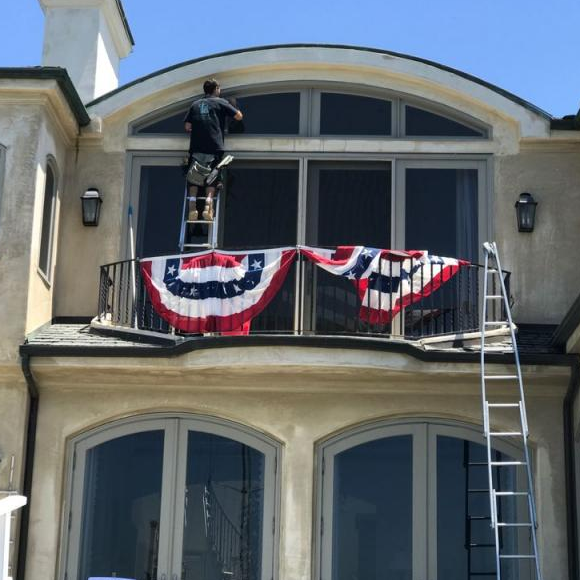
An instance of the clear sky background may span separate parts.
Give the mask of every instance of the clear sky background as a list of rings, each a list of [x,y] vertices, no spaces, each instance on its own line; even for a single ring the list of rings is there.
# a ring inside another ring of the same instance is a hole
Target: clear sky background
[[[379,48],[420,57],[464,71],[509,91],[558,117],[577,112],[580,106],[580,0],[382,0],[122,0],[135,41],[134,51],[121,63],[121,84],[174,64],[217,52],[259,45],[303,42],[347,44]],[[43,15],[38,0],[0,0],[0,66],[33,66],[41,64],[43,28]]]

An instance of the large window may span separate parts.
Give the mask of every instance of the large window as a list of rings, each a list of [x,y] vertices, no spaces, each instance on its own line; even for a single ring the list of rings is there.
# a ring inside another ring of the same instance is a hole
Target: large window
[[[222,580],[226,578],[249,580],[271,580],[273,571],[274,531],[272,525],[277,494],[274,469],[277,450],[273,443],[233,424],[210,419],[176,418],[148,418],[101,430],[77,442],[74,451],[70,521],[67,558],[68,579],[85,580],[92,577],[120,577],[138,580],[154,580],[162,577],[189,580]]]
[[[367,87],[343,86],[332,83],[321,86],[301,86],[291,83],[286,86],[266,86],[263,93],[257,93],[255,88],[250,93],[232,88],[223,94],[244,113],[243,121],[229,123],[229,133],[234,137],[253,136],[290,136],[375,138],[379,137],[404,138],[487,139],[490,134],[489,128],[479,121],[461,112],[427,101],[408,99],[407,95],[377,89],[369,91]],[[181,102],[136,120],[131,127],[131,132],[136,135],[160,136],[181,135],[185,137],[183,120],[191,102]]]
[[[45,184],[43,198],[42,223],[38,266],[39,270],[46,280],[50,281],[51,277],[52,258],[54,234],[54,227],[56,207],[57,191],[56,173],[51,160],[48,160],[46,165]]]
[[[355,578],[391,580],[470,580],[477,577],[495,577],[495,554],[493,534],[490,525],[487,485],[486,451],[480,434],[469,429],[433,423],[413,423],[393,425],[371,425],[334,439],[323,447],[320,460],[321,491],[319,579],[348,580]],[[506,553],[525,553],[529,538],[529,528],[502,528],[499,538]],[[499,490],[514,490],[516,478],[526,475],[517,473],[517,466],[494,469],[494,486]],[[501,521],[514,521],[516,510],[528,511],[517,496],[501,496],[499,503]],[[511,580],[533,578],[529,565],[507,560],[502,565],[502,578]],[[520,455],[516,449],[499,442],[492,459],[505,461]]]

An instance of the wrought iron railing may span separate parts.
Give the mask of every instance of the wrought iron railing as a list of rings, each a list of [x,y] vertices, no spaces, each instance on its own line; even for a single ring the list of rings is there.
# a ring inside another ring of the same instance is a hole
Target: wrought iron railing
[[[342,335],[392,337],[415,339],[441,335],[474,332],[479,330],[483,267],[477,264],[464,266],[449,280],[436,290],[428,294],[425,289],[418,300],[404,307],[389,320],[371,320],[360,315],[366,304],[361,300],[357,285],[344,277],[334,276],[316,266],[299,254],[283,285],[267,307],[251,321],[250,334]],[[164,334],[183,334],[177,331],[156,312],[148,295],[141,272],[139,260],[125,260],[101,266],[97,321],[115,327],[139,329]],[[403,284],[395,284],[382,290],[385,310],[389,311],[399,301],[403,300]],[[414,263],[418,278],[432,278],[443,265]],[[509,293],[510,272],[503,271],[504,280]],[[503,308],[501,303],[494,301],[490,308]],[[503,313],[493,313],[497,320]],[[495,277],[490,277],[490,283],[495,283]]]

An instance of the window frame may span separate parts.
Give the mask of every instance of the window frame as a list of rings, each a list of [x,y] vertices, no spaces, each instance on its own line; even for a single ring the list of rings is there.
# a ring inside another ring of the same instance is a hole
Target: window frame
[[[355,83],[346,83],[305,79],[301,81],[283,81],[265,84],[241,85],[227,88],[222,94],[225,98],[233,96],[239,98],[279,93],[295,92],[300,93],[299,134],[233,134],[230,139],[273,138],[294,138],[347,139],[377,141],[377,140],[464,141],[492,141],[492,126],[467,114],[446,105],[402,92],[385,88],[368,86]],[[387,135],[320,135],[320,115],[321,93],[334,93],[385,100],[391,102],[391,133]],[[407,105],[422,109],[482,132],[482,136],[406,136],[405,131],[405,109]],[[143,138],[163,138],[176,137],[175,133],[140,133],[139,131],[148,124],[158,122],[183,110],[184,116],[192,101],[204,95],[196,94],[188,98],[150,112],[130,122],[128,126],[128,136]],[[184,131],[183,139],[187,138]]]
[[[306,228],[308,204],[309,174],[309,163],[323,162],[348,164],[382,162],[391,169],[391,214],[393,221],[391,225],[391,248],[404,248],[405,200],[405,168],[458,169],[476,169],[478,173],[478,245],[490,238],[493,231],[493,159],[491,154],[472,154],[459,156],[451,154],[385,154],[370,152],[361,154],[353,153],[290,153],[254,152],[236,152],[235,156],[240,162],[253,161],[273,162],[293,161],[298,163],[298,170],[297,245],[306,245],[307,232]],[[178,151],[162,152],[129,150],[127,154],[126,179],[125,189],[127,193],[124,214],[127,215],[129,206],[133,208],[133,231],[136,236],[140,226],[139,211],[140,172],[143,165],[179,166],[183,159],[183,153]],[[124,259],[130,259],[130,231],[127,219],[123,220]],[[482,249],[478,258],[482,260]],[[218,226],[218,240],[220,235]]]
[[[337,435],[318,444],[315,453],[315,519],[313,529],[314,544],[313,553],[313,577],[317,580],[331,580],[332,552],[332,515],[334,479],[333,475],[334,457],[340,453],[355,446],[382,438],[412,434],[412,486],[413,492],[412,515],[412,580],[437,579],[437,437],[441,435],[465,440],[483,445],[481,426],[435,418],[408,419],[373,421],[344,431]],[[492,448],[520,460],[523,454],[515,445],[504,438],[498,438]],[[428,525],[423,525],[426,520]]]
[[[66,484],[61,523],[62,543],[59,558],[59,579],[77,579],[80,560],[81,533],[87,452],[96,446],[123,436],[157,430],[164,430],[164,442],[159,533],[158,572],[168,577],[170,572],[176,573],[182,554],[183,526],[184,504],[175,499],[184,496],[185,486],[188,432],[192,430],[226,437],[250,446],[264,454],[264,511],[262,515],[263,534],[262,543],[261,580],[274,580],[278,577],[279,559],[279,517],[281,501],[281,460],[282,446],[278,441],[248,426],[229,420],[207,415],[180,413],[159,413],[155,414],[134,416],[97,427],[72,439],[67,443],[66,464]],[[163,564],[168,568],[163,571]]]
[[[59,176],[56,161],[53,156],[47,156],[46,166],[42,202],[42,211],[40,229],[40,234],[37,265],[37,272],[46,284],[50,286],[52,282],[53,257],[56,219],[56,211],[58,196],[58,190]],[[49,169],[52,174],[53,182],[51,193],[51,200],[50,215],[48,219],[48,224],[45,223],[44,209],[48,192],[47,187]],[[46,265],[41,264],[43,249],[43,233],[46,224],[48,226],[46,256]]]

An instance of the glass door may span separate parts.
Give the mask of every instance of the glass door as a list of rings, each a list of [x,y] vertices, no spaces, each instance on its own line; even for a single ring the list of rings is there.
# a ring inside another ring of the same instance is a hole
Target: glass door
[[[272,479],[274,468],[274,449],[256,439],[223,426],[211,433],[206,424],[183,421],[180,427],[179,446],[183,453],[178,462],[173,563],[173,578],[184,580],[270,580],[272,576],[273,528],[275,486]]]
[[[274,519],[275,505],[278,495],[276,479],[276,446],[242,427],[212,418],[144,419],[106,428],[84,438],[76,444],[74,453],[70,513],[70,527],[67,534],[66,576],[71,579],[120,578],[134,580],[269,580],[273,577],[275,537]]]
[[[306,209],[306,245],[320,247],[353,246],[367,246],[377,248],[391,248],[391,231],[392,198],[391,191],[391,163],[343,162],[308,162],[308,185]],[[357,332],[363,330],[359,316],[360,301],[354,284],[346,278],[337,277],[308,263],[304,265],[305,287],[305,312],[304,329],[327,333]]]

